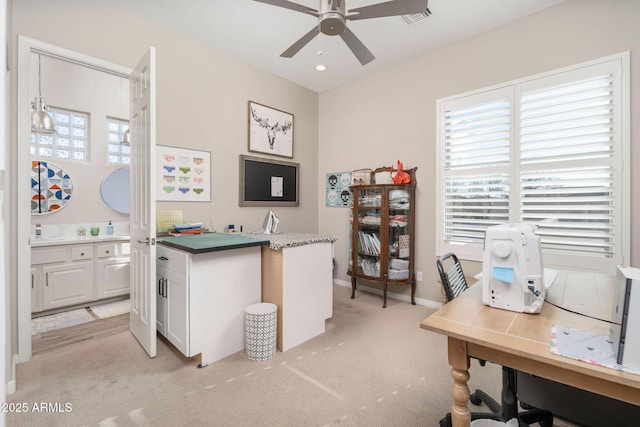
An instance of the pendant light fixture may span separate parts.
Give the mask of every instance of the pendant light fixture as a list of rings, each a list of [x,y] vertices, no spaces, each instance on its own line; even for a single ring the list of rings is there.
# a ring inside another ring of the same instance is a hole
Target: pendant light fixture
[[[123,141],[122,139],[121,144],[125,146],[129,146],[130,144],[130,130],[129,128],[124,132],[123,137]]]
[[[46,111],[47,107],[41,94],[41,55],[38,53],[38,95],[34,100],[32,104],[33,110],[31,114],[31,126],[32,132],[44,134],[52,134],[56,132],[53,120],[49,113]]]

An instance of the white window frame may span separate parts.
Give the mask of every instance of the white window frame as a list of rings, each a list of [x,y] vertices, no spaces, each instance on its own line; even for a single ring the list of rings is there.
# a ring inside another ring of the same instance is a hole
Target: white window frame
[[[610,65],[619,68],[620,74],[616,77],[614,102],[615,106],[614,137],[615,165],[614,170],[616,186],[621,186],[615,192],[614,220],[614,230],[615,242],[611,258],[554,253],[546,256],[543,249],[544,262],[546,266],[563,269],[577,269],[610,273],[614,273],[616,265],[628,263],[630,259],[630,203],[631,199],[630,182],[630,55],[628,51],[579,64],[497,85],[437,100],[436,105],[437,150],[436,205],[436,256],[449,252],[455,252],[459,258],[482,262],[483,245],[446,242],[444,232],[444,188],[445,178],[451,175],[451,171],[445,171],[445,113],[456,106],[472,104],[486,98],[494,98],[503,91],[512,92],[510,141],[511,141],[509,172],[511,177],[509,199],[509,222],[520,222],[520,203],[519,188],[520,164],[518,158],[519,154],[520,134],[519,97],[524,88],[534,87],[540,80],[551,81],[573,72],[577,81],[582,73],[589,73],[591,68]]]
[[[54,134],[42,134],[31,132],[31,146],[32,150],[31,157],[64,161],[89,162],[90,126],[90,113],[49,106],[48,110],[53,120],[56,131]],[[58,118],[60,114],[76,115],[84,117],[85,121],[84,126],[75,125],[72,123],[66,123],[60,122]],[[83,137],[73,135],[73,128],[81,128],[85,131]],[[60,126],[66,126],[70,128],[69,135],[64,135],[59,132]],[[52,150],[52,156],[44,155],[40,152],[40,148],[47,148]],[[74,147],[74,139],[84,141],[84,148]],[[57,151],[67,151],[70,157],[61,157],[57,155]],[[74,152],[82,153],[84,157],[83,159],[74,158]],[[42,141],[49,138],[52,140],[51,144],[43,144]],[[62,139],[69,139],[68,145],[61,145]]]

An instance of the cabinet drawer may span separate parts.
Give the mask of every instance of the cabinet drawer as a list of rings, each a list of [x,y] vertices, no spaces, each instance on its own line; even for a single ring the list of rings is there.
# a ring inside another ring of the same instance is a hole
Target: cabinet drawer
[[[190,255],[184,252],[158,245],[156,251],[157,261],[157,265],[175,273],[183,275],[186,275]]]
[[[100,244],[96,245],[96,254],[97,258],[106,258],[113,257],[117,255],[117,247],[115,243],[110,243],[112,244]]]
[[[36,249],[32,249],[31,254],[31,264],[33,265],[55,263],[60,262],[64,262],[66,259],[66,251],[64,247],[60,246],[59,247],[41,248]]]
[[[93,259],[93,245],[87,245],[85,246],[75,246],[71,248],[71,260],[74,261],[86,260]]]

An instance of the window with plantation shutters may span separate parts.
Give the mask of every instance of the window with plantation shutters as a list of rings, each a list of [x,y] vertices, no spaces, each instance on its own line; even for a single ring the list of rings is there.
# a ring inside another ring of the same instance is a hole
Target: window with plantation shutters
[[[561,267],[574,267],[610,272],[629,255],[629,177],[624,173],[629,151],[628,78],[624,79],[623,69],[628,66],[628,55],[618,55],[604,59],[461,96],[438,101],[439,115],[437,233],[439,254],[451,251],[466,259],[481,260],[485,231],[488,226],[512,222],[534,223],[541,240],[545,264]]]

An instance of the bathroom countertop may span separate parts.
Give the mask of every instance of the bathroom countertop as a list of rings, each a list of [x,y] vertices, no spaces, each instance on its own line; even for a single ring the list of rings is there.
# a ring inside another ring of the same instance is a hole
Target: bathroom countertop
[[[61,245],[108,242],[111,241],[130,241],[130,235],[100,235],[98,236],[87,236],[79,237],[81,236],[69,237],[53,237],[31,238],[30,243],[31,247],[41,247]]]

